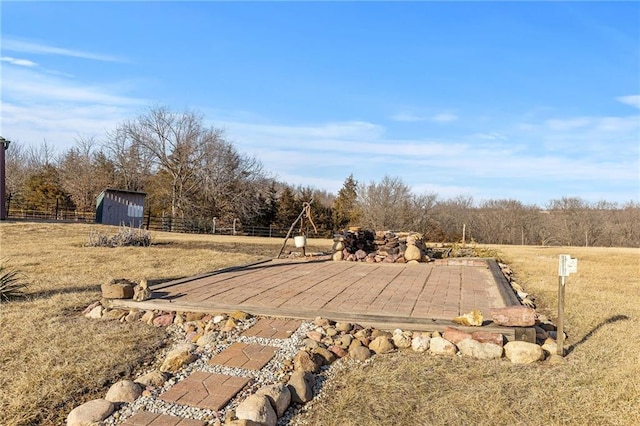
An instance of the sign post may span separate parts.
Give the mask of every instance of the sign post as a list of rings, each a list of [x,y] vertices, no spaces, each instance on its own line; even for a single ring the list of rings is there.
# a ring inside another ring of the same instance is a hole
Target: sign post
[[[563,356],[564,356],[564,351],[563,347],[564,343],[564,316],[565,290],[566,278],[572,273],[577,273],[577,258],[571,258],[570,255],[559,255],[559,266],[558,273],[559,277],[558,292],[558,314],[557,337],[557,354]]]

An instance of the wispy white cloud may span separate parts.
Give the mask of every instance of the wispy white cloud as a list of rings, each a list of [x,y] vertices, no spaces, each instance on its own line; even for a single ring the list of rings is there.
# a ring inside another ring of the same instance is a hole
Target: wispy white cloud
[[[74,102],[108,104],[142,104],[142,100],[117,94],[119,88],[92,84],[58,76],[37,72],[28,68],[5,68],[3,72],[2,84],[3,100],[8,99],[19,102],[34,102],[38,103],[49,102]]]
[[[48,44],[16,39],[4,36],[2,46],[3,51],[9,51],[45,55],[52,55],[72,57],[91,60],[111,62],[123,62],[124,60],[118,57],[99,53],[87,52],[79,50],[53,46]]]
[[[72,79],[38,67],[13,66],[14,64],[4,67],[0,86],[2,93],[0,123],[0,134],[9,139],[32,145],[40,144],[43,140],[60,150],[65,150],[72,146],[74,138],[80,134],[102,138],[107,130],[112,130],[121,121],[132,116],[133,112],[148,103],[144,100],[129,95],[126,85],[115,82],[105,85],[100,85],[77,78]]]
[[[442,123],[447,123],[455,121],[459,119],[459,118],[456,114],[450,113],[440,113],[430,117],[430,120],[435,122]]]
[[[508,140],[506,136],[498,132],[488,132],[490,133],[483,132],[479,132],[481,133],[476,133],[472,135],[472,137],[485,140],[496,141],[501,141]]]
[[[9,63],[14,65],[28,67],[34,67],[38,65],[37,63],[30,60],[24,59],[15,58],[6,56],[0,57],[0,61]]]
[[[578,118],[560,119],[551,119],[546,121],[545,124],[552,130],[570,130],[584,127],[590,124],[591,120],[585,117],[576,117]]]
[[[427,118],[415,114],[402,112],[393,115],[389,118],[393,121],[402,122],[419,122],[427,120]]]
[[[523,142],[516,143],[509,141],[513,138],[498,132],[480,135],[485,137],[487,143],[478,143],[483,139],[476,134],[466,137],[436,140],[424,139],[391,139],[382,131],[372,138],[366,131],[350,133],[348,139],[335,134],[331,137],[323,137],[326,127],[341,128],[340,123],[304,127],[227,122],[226,126],[241,150],[254,154],[264,162],[266,166],[282,175],[312,175],[311,169],[322,175],[322,167],[343,170],[340,176],[346,176],[350,173],[364,180],[379,178],[385,174],[397,175],[404,178],[412,185],[425,188],[429,179],[450,179],[468,182],[475,179],[540,180],[592,181],[595,175],[612,182],[636,178],[637,157],[625,155],[614,159],[600,156],[572,156],[560,150],[535,149],[525,150]],[[544,123],[540,123],[532,139],[551,137],[550,128]],[[447,184],[451,189],[469,188],[473,185]],[[602,176],[602,169],[607,169],[606,176]]]
[[[640,109],[640,95],[630,95],[626,96],[622,96],[615,99],[624,104],[626,104]]]
[[[456,121],[459,119],[458,115],[448,112],[443,112],[431,115],[425,114],[423,115],[410,112],[399,112],[389,117],[392,121],[401,122],[420,122],[429,121],[439,123],[448,123]]]

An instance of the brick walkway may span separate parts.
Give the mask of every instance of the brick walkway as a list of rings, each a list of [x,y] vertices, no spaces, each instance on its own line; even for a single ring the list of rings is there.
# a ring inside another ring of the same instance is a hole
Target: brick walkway
[[[211,359],[208,364],[215,365],[222,365],[228,367],[232,367],[243,368],[253,370],[259,370],[269,362],[279,348],[254,344],[248,344],[236,342]]]
[[[211,373],[200,371],[194,371],[189,376],[158,396],[160,400],[170,403],[217,411],[221,410],[250,382],[250,378]],[[209,364],[246,369],[248,373],[259,370],[271,360],[278,348],[264,345],[235,342],[211,359]],[[287,339],[300,327],[301,321],[263,318],[241,335],[245,336],[266,337],[273,339]],[[206,426],[206,421],[187,419],[173,416],[142,411],[135,414],[124,422],[121,426]]]
[[[200,371],[194,371],[190,376],[178,383],[159,397],[162,400],[204,409],[219,410],[225,406],[228,401],[232,398],[248,383],[250,379],[245,377],[228,376],[222,374],[208,373]]]
[[[206,424],[204,421],[188,419],[173,416],[157,414],[148,412],[141,412],[136,414],[122,424],[122,426],[205,426]]]
[[[242,333],[243,336],[252,337],[272,338],[277,339],[285,339],[291,336],[296,329],[300,326],[301,322],[297,320],[281,319],[261,318],[254,326]]]

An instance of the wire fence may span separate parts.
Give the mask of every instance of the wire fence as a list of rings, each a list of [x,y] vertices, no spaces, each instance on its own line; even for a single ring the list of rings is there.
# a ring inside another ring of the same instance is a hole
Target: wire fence
[[[288,228],[273,226],[259,226],[243,224],[236,220],[230,223],[220,222],[215,219],[191,218],[173,218],[167,215],[152,215],[148,213],[143,217],[142,227],[148,230],[171,232],[228,235],[233,235],[282,238],[286,236]],[[7,219],[12,220],[54,221],[90,223],[96,223],[96,211],[84,212],[73,210],[67,210],[54,207],[43,209],[34,209],[11,206],[7,213]]]

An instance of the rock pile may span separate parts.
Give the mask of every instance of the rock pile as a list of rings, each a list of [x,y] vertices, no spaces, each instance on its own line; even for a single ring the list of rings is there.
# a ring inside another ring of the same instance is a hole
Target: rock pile
[[[379,231],[375,232],[367,230],[348,230],[334,236],[333,253],[333,260],[360,261],[374,263],[378,262],[397,263],[416,263],[430,260],[421,235],[417,233],[396,233],[389,231]]]

